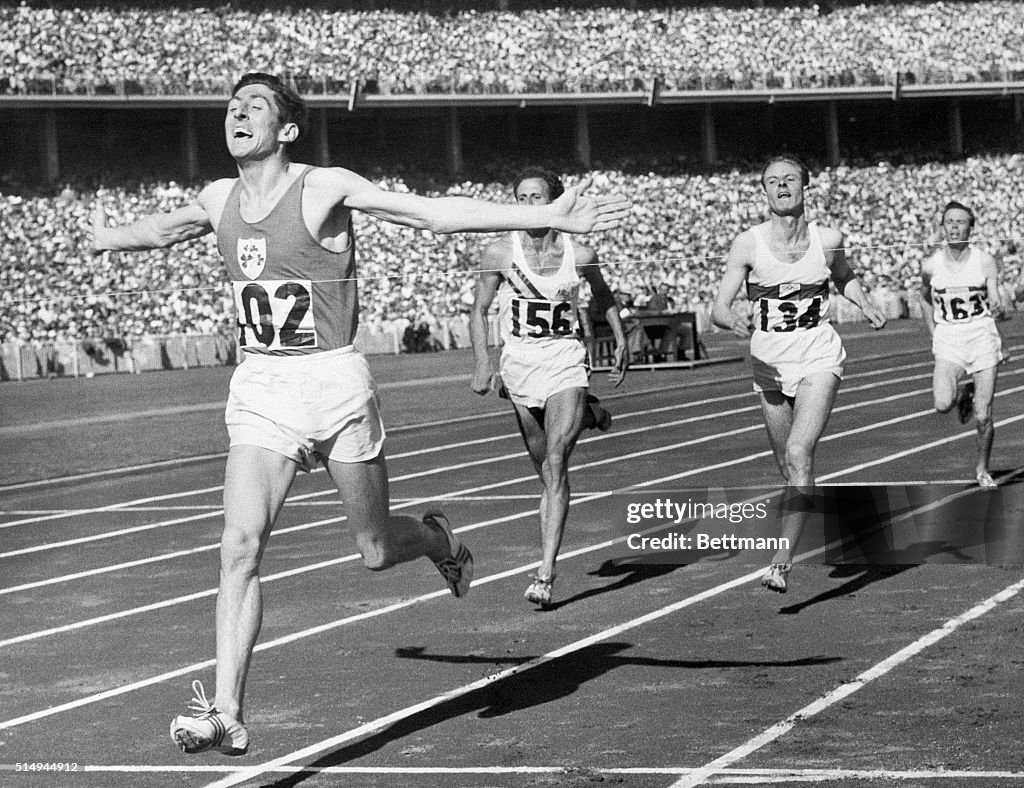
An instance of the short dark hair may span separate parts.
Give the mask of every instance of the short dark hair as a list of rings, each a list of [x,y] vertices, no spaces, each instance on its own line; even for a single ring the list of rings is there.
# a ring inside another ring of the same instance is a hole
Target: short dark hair
[[[258,84],[266,86],[272,91],[278,111],[279,116],[283,123],[294,123],[298,128],[299,133],[297,139],[302,137],[308,127],[308,112],[305,100],[279,78],[271,74],[260,72],[250,72],[243,75],[234,86],[232,90],[232,96],[247,85]]]
[[[765,185],[765,175],[769,167],[776,163],[787,163],[795,166],[799,170],[803,187],[809,185],[810,173],[806,165],[798,158],[789,154],[780,154],[769,159],[762,169],[760,180],[763,188]]]
[[[968,214],[969,220],[969,227],[973,228],[975,221],[975,216],[973,211],[967,206],[955,200],[951,200],[943,208],[941,219],[944,222],[947,212],[954,209],[964,210]]]
[[[523,181],[530,179],[539,179],[545,182],[549,189],[549,196],[552,201],[558,198],[564,191],[564,187],[560,179],[555,173],[540,167],[528,167],[520,172],[513,181],[513,193],[516,194],[519,187]]]

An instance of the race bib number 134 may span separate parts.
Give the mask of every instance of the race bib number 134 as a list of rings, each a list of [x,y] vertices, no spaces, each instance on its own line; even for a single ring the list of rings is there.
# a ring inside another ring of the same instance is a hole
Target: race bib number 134
[[[239,330],[239,344],[244,347],[256,346],[271,349],[318,346],[315,322],[311,304],[311,281],[284,281],[262,280],[258,281],[236,281],[232,283]]]
[[[776,300],[765,298],[760,299],[760,330],[765,331],[770,331],[781,333],[791,332],[800,329],[808,329],[817,327],[821,321],[823,308],[823,298],[819,295],[812,298],[799,301]]]

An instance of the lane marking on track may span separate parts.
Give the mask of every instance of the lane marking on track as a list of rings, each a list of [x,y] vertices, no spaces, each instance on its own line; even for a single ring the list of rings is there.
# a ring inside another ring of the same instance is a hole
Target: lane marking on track
[[[47,709],[0,722],[0,730],[20,725],[121,695],[216,665],[213,658],[194,664]],[[355,622],[383,615],[431,599],[447,595],[447,590],[439,590],[378,610],[370,611],[299,632],[255,646],[254,653],[292,642]],[[497,581],[533,570],[539,565],[539,560],[522,566],[473,581],[475,586]],[[625,541],[629,536],[624,536],[562,553],[563,560],[601,550]],[[353,555],[323,562],[312,567],[302,567],[278,574],[274,578],[295,575],[347,561],[357,560],[360,556]],[[456,529],[460,532],[535,515],[533,509]],[[590,498],[570,501],[570,505],[608,497],[621,491],[616,490],[595,494]],[[179,603],[177,600],[167,600],[146,607],[142,612]],[[801,555],[797,560],[819,554],[833,546],[826,545]],[[185,601],[217,593],[215,588],[189,596]],[[103,621],[134,614],[134,610],[102,617]],[[86,625],[81,623],[59,628],[59,631],[66,631]],[[759,577],[763,569],[759,569],[750,576]],[[20,636],[18,642],[35,636]],[[942,502],[934,502],[930,509]],[[903,517],[910,516],[917,512],[910,512]],[[651,530],[662,527],[656,524]]]
[[[41,523],[74,516],[118,511],[129,506],[142,505],[156,502],[219,492],[223,489],[223,484],[200,489],[166,494],[135,499],[129,501],[90,508],[66,510],[60,513],[0,523],[0,529],[5,529],[20,525]]]
[[[395,724],[442,704],[590,646],[669,615],[680,610],[762,577],[765,569],[760,568],[664,607],[561,647],[537,658],[490,675],[321,741],[258,765],[244,767],[237,772],[207,785],[206,788],[228,788],[261,776],[266,770],[281,767],[379,732]],[[978,617],[999,602],[1011,597],[1024,587],[1023,579],[978,606],[952,620],[958,622],[950,631],[961,624]],[[801,554],[794,560],[799,561],[834,548],[841,543],[837,541]],[[698,779],[702,779],[706,766],[692,772]],[[891,657],[878,664],[883,665],[893,663],[885,672],[896,665]],[[896,653],[911,655],[912,644]],[[877,671],[877,667],[856,678],[855,682]],[[947,622],[936,631],[943,632],[951,625]],[[609,544],[624,541],[627,537],[609,540]],[[917,511],[902,515],[899,519],[911,516]],[[800,711],[792,719],[800,719]],[[490,576],[488,580],[495,580],[498,576]],[[926,636],[917,642],[928,640]],[[677,785],[691,785],[681,782]]]
[[[188,522],[193,522],[221,515],[222,509],[211,512],[82,537],[0,553],[0,559],[88,543]],[[761,429],[760,422],[744,427],[721,432],[682,442],[575,465],[570,467],[570,472],[672,451],[690,446]],[[448,500],[449,496],[478,492],[533,481],[536,477],[531,474],[428,498],[410,499],[408,503],[391,506],[393,510],[433,501]],[[525,456],[525,451],[459,464],[439,467],[390,477],[391,483],[432,475],[443,472],[505,461],[511,458]],[[837,407],[833,412],[857,409],[919,394],[927,389],[917,390]],[[705,420],[707,416],[696,416],[617,433],[619,435],[657,430]],[[320,491],[293,496],[290,501],[337,495],[334,489]],[[760,406],[747,406],[714,414],[711,418],[758,410]],[[768,455],[771,451],[748,455],[737,460],[728,461],[725,465],[733,465]],[[680,478],[702,472],[701,468],[666,478]],[[914,418],[930,414],[932,411],[922,411],[904,418]],[[298,529],[277,529],[276,534],[287,533]],[[322,521],[326,523],[343,521],[343,517]],[[141,559],[130,564],[148,563],[152,559]],[[720,464],[703,470],[715,470],[724,466]],[[174,557],[180,557],[183,553],[179,551],[174,553]],[[1001,392],[997,396],[1015,391]],[[101,573],[94,569],[93,574]]]
[[[786,734],[799,723],[820,713],[856,692],[871,682],[883,676],[929,647],[952,634],[965,624],[980,617],[1024,590],[1024,578],[955,617],[886,658],[858,676],[827,693],[744,743],[673,784],[670,788],[690,788],[707,783],[719,769],[739,761]]]
[[[0,647],[42,638],[189,602],[216,594],[216,587],[180,597],[17,636],[0,641]],[[633,489],[639,489],[728,467],[771,455],[769,450],[708,466],[598,494],[592,497],[570,500],[570,506]],[[66,579],[76,579],[217,549],[219,542],[169,554],[142,559],[111,567],[104,567],[71,575]],[[353,554],[263,577],[264,583],[358,560],[361,556]],[[872,424],[824,437],[823,443],[932,413],[924,411],[876,424]],[[533,509],[457,528],[456,534],[532,516]],[[278,535],[344,521],[346,517],[342,516],[279,530]],[[65,578],[54,578],[0,590],[2,594],[64,582]],[[504,486],[514,483],[534,480],[532,475],[451,493],[452,495]],[[601,460],[574,466],[571,471],[646,454],[649,450],[609,460]],[[420,503],[447,499],[447,495],[422,499],[415,499],[393,506],[393,510],[412,507]],[[1001,420],[995,424],[996,428],[1024,419],[1024,415]],[[973,435],[969,430],[938,442],[949,442]],[[902,452],[873,462],[878,465],[913,452]],[[996,396],[1012,394],[1024,389],[1024,386],[1002,392]],[[861,407],[874,402],[843,406],[847,408]],[[700,438],[682,445],[700,443],[708,439]],[[846,470],[829,474],[829,478],[845,474]],[[848,470],[861,470],[868,465],[860,465]],[[928,448],[935,444],[929,444],[916,450]],[[893,395],[882,400],[895,398],[901,395]],[[749,431],[742,429],[734,432]]]
[[[202,495],[223,491],[223,484],[190,492],[182,492],[144,498],[99,507],[71,510],[65,513],[28,518],[0,524],[0,529],[55,520],[64,517],[118,511],[142,504],[194,495]],[[592,436],[578,441],[582,444],[661,430],[670,427],[705,421],[713,421],[725,416],[757,412],[760,406],[756,404],[623,430],[618,430],[613,434]],[[442,466],[390,477],[389,482],[402,481],[465,468],[497,463],[526,456],[525,449],[492,457]],[[505,435],[456,443],[428,449],[396,453],[387,458],[392,461],[477,444],[492,444],[497,440],[519,438],[518,432]],[[179,523],[179,520],[166,523],[158,523],[57,543],[52,546],[66,546]],[[718,397],[656,409],[634,412],[640,415],[647,415],[668,410],[688,409],[711,403],[752,396],[748,393]],[[917,389],[879,399],[837,406],[832,412],[841,412],[897,399],[918,395],[930,389]],[[891,386],[893,382],[910,382],[926,376],[917,375],[887,382],[851,388],[850,393]],[[322,491],[293,496],[286,500],[286,505],[292,502],[319,496],[332,496],[337,493],[333,488]],[[21,553],[15,551],[0,554],[0,559]],[[218,516],[223,509],[218,509],[204,516]],[[25,548],[29,552],[50,547]],[[314,473],[323,473],[322,469],[317,469]],[[733,433],[725,432],[721,436],[727,436]],[[760,425],[754,425],[749,429],[756,429]],[[1024,374],[1023,369],[1016,374]]]
[[[8,435],[20,435],[38,431],[58,429],[72,429],[77,427],[116,423],[123,423],[136,419],[146,419],[165,416],[175,416],[198,412],[223,411],[227,402],[226,398],[201,403],[172,405],[156,408],[151,408],[125,413],[110,413],[6,426],[0,427],[0,437]],[[448,377],[436,377],[381,383],[376,383],[377,390],[382,391],[420,386],[434,386],[440,383],[463,380],[470,381],[473,376],[468,374]]]
[[[585,775],[683,776],[696,772],[696,767],[604,767],[522,766],[439,767],[335,766],[323,767],[286,765],[264,770],[266,774],[298,775],[302,774],[400,776],[461,775],[525,775],[538,774]],[[780,768],[729,768],[715,773],[714,783],[720,777],[728,777],[731,784],[766,784],[780,782],[820,782],[830,780],[906,780],[939,779],[974,780],[979,779],[1024,780],[1024,771],[996,770],[899,770],[822,768],[812,769]],[[215,764],[175,764],[97,765],[77,764],[77,772],[122,774],[234,774],[245,767]],[[0,771],[16,771],[16,765],[0,763]]]
[[[0,493],[43,486],[48,486],[100,478],[113,475],[124,475],[144,470],[171,467],[226,458],[226,451],[212,454],[158,461],[125,468],[116,468],[52,478],[0,485]],[[441,420],[389,427],[388,432],[392,434],[426,428],[507,416],[508,410],[496,411]],[[707,387],[708,381],[678,384],[602,395],[604,400],[612,401],[624,398],[634,398],[638,396]],[[846,380],[896,372],[932,364],[932,360],[845,375]],[[848,360],[850,364],[868,363],[872,361],[921,354],[924,350],[914,350],[895,353],[881,354]],[[715,385],[749,381],[749,374],[714,379],[711,383]],[[1024,349],[1022,345],[1010,347],[1010,351]]]
[[[246,768],[213,783],[208,784],[207,788],[226,788],[262,775],[266,770],[286,765],[300,759],[304,759],[378,732],[415,715],[503,680],[540,666],[661,618],[761,577],[763,568],[757,570],[628,621],[568,644],[529,661],[500,671],[413,705],[264,763]]]
[[[0,529],[58,519],[71,516],[114,511],[163,500],[220,492],[223,488],[223,484],[198,490],[141,498],[99,507],[67,510],[46,516],[34,517],[0,524]],[[475,445],[489,445],[500,440],[521,440],[518,431],[500,435],[450,443],[388,455],[390,461],[454,450],[458,450]],[[749,399],[754,395],[749,391],[712,397],[655,408],[640,410],[618,415],[619,419],[644,417],[671,411],[692,409],[718,403],[740,399]],[[843,393],[853,393],[927,378],[927,373],[893,379],[880,383],[847,388]],[[617,431],[613,434],[589,436],[581,439],[580,444],[658,429],[659,425]],[[759,405],[751,405],[737,410],[701,415],[680,423],[688,423],[695,420],[713,419],[739,412],[758,410]],[[524,451],[508,456],[526,456]],[[322,474],[323,469],[319,468],[314,472]],[[904,371],[893,367],[890,371]],[[125,469],[126,474],[134,469]]]

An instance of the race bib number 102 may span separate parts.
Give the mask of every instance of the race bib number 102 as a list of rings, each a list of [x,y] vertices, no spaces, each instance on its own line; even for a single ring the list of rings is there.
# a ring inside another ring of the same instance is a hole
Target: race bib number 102
[[[311,304],[311,281],[262,281],[236,281],[232,283],[239,330],[239,344],[244,347],[256,346],[271,349],[318,346],[315,322]]]

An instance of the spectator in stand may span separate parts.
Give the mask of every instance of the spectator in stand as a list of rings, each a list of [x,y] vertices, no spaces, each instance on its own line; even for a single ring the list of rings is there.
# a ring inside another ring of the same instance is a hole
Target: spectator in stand
[[[46,190],[0,186],[0,237],[6,253],[0,268],[0,341],[17,339],[20,323],[27,340],[46,340],[51,330],[71,338],[180,333],[234,332],[230,294],[213,244],[201,240],[177,249],[101,259],[84,255],[80,227],[98,193],[117,214],[111,217],[119,223],[147,213],[170,210],[195,199],[196,188],[167,181],[141,182],[128,179],[107,182],[98,190],[92,181],[73,181],[68,189]],[[874,288],[887,280],[898,295],[920,289],[920,262],[934,250],[932,207],[938,195],[954,195],[985,216],[985,224],[970,241],[1001,260],[1001,281],[1009,288],[1023,281],[1019,219],[1024,213],[1024,192],[1016,188],[1024,155],[987,155],[959,161],[899,165],[861,161],[820,171],[806,197],[823,221],[845,232],[850,262]],[[595,241],[610,287],[622,293],[643,293],[656,281],[680,310],[695,311],[703,321],[723,271],[725,250],[739,229],[763,219],[750,170],[687,174],[632,173],[629,164],[595,173],[595,191],[637,194],[630,229],[605,232]],[[461,236],[433,238],[367,217],[356,216],[357,235],[376,239],[361,255],[361,301],[367,321],[388,329],[407,316],[430,314],[439,320],[466,313],[465,290],[479,259],[479,248]],[[499,183],[487,181],[424,191],[498,200],[507,199]],[[421,173],[388,174],[373,179],[391,191],[409,190],[408,182],[429,182]]]
[[[1024,6],[1014,0],[844,5],[823,16],[816,7],[681,7],[632,9],[610,7],[526,9],[514,13],[472,9],[453,12],[448,0],[425,0],[422,11],[342,10],[325,3],[322,7],[251,9],[239,4],[208,8],[166,7],[161,5],[77,7],[65,2],[36,7],[23,3],[0,10],[0,93],[228,93],[230,77],[256,64],[286,63],[296,87],[305,93],[344,93],[353,82],[379,93],[415,94],[431,92],[492,93],[616,91],[646,90],[656,77],[670,90],[795,88],[891,84],[897,71],[911,83],[969,82],[1020,79],[1024,72]]]

